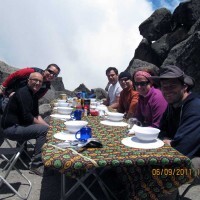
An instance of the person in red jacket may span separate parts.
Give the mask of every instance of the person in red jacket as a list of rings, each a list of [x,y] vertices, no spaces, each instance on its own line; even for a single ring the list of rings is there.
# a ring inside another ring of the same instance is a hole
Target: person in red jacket
[[[0,94],[4,94],[7,98],[8,97],[14,92],[18,89],[26,85],[29,75],[34,72],[38,72],[41,74],[42,74],[44,82],[43,83],[41,88],[36,94],[38,98],[39,99],[45,95],[48,90],[49,90],[51,85],[51,81],[52,81],[57,77],[60,72],[60,68],[55,64],[49,64],[45,70],[43,70],[39,68],[26,68],[18,70],[15,72],[9,75],[0,87]]]
[[[134,90],[133,85],[133,83],[131,79],[131,74],[127,72],[121,72],[119,75],[118,80],[119,78],[119,82],[123,90],[121,91],[119,101],[118,112],[123,113],[125,114],[125,118],[129,119],[129,118],[133,117],[138,102],[139,94],[138,92]]]

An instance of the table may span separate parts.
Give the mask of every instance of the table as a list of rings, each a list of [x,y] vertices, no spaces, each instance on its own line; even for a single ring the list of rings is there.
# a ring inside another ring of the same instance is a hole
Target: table
[[[98,138],[103,143],[103,148],[88,149],[80,153],[79,153],[72,149],[64,149],[66,150],[56,149],[51,143],[59,141],[53,137],[54,134],[66,128],[62,120],[51,119],[50,124],[50,128],[47,135],[47,142],[43,147],[42,155],[44,164],[46,167],[50,167],[69,177],[76,178],[82,177],[89,171],[94,170],[97,168],[104,168],[106,167],[115,168],[121,177],[121,179],[129,192],[129,199],[156,199],[186,183],[190,182],[194,179],[195,175],[193,168],[192,168],[190,159],[180,153],[171,147],[165,144],[163,147],[156,149],[141,149],[126,147],[121,142],[122,138],[128,137],[124,134],[128,127],[121,127],[107,126],[100,124],[100,117],[87,116],[82,120],[87,120],[89,125],[92,129],[93,136]]]

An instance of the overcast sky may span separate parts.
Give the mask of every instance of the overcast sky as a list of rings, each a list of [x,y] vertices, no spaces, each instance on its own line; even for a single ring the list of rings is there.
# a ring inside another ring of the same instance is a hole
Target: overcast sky
[[[44,69],[51,63],[55,63],[60,66],[64,84],[66,89],[73,90],[82,82],[90,89],[98,87],[104,88],[107,82],[105,71],[109,66],[116,66],[120,72],[125,70],[133,56],[135,50],[142,38],[139,33],[138,26],[154,12],[154,10],[160,7],[165,7],[172,10],[178,5],[181,0],[89,0],[20,0],[16,1],[12,0],[0,0],[0,24],[1,28],[0,35],[0,60],[14,67],[22,68],[27,67],[38,67]]]

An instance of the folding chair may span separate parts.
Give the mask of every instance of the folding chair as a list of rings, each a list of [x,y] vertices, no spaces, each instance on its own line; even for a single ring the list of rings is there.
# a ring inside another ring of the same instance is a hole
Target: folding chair
[[[186,199],[184,198],[187,193],[191,188],[195,186],[200,185],[200,177],[196,177],[194,181],[193,182],[188,185],[190,186],[187,186],[183,193],[180,195],[179,193],[179,200]]]
[[[31,182],[28,179],[20,170],[15,167],[15,165],[20,156],[21,153],[23,149],[24,142],[20,147],[21,148],[0,148],[0,156],[1,156],[3,160],[7,162],[5,166],[1,171],[0,178],[0,188],[4,182],[18,197],[22,199],[26,199],[29,197],[32,186]],[[15,169],[24,180],[26,180],[28,187],[27,194],[25,195],[20,194],[7,180],[7,178],[9,175],[12,169]],[[9,159],[5,156],[8,155],[12,155],[11,159]]]
[[[104,183],[96,172],[95,170],[91,170],[91,171],[86,174],[86,175],[81,178],[76,178],[77,181],[66,193],[65,188],[65,179],[66,175],[65,174],[61,174],[61,200],[65,200],[66,199],[80,186],[82,186],[83,187],[85,192],[82,194],[79,199],[81,199],[84,195],[86,191],[88,193],[93,200],[97,200],[97,199],[91,191],[89,190],[92,185],[97,181],[99,184],[106,198],[106,199],[110,200],[111,199],[110,196],[111,196],[116,200],[117,200],[117,198],[111,191],[105,183]],[[89,176],[91,176],[92,174],[95,178],[92,183],[88,186],[85,185],[84,182]],[[100,174],[103,173],[104,170],[102,170]]]
[[[30,161],[31,163],[31,158],[28,152],[24,149],[24,145],[26,142],[29,143],[34,149],[34,145],[30,142],[32,141],[27,140],[29,141],[24,142],[21,144],[20,143],[17,143],[19,148],[20,147],[22,146],[22,145],[23,143],[23,146],[22,152],[25,154]],[[21,157],[19,157],[19,159],[22,164],[25,168],[29,169],[29,166],[25,163]],[[4,139],[6,143],[7,143],[9,147],[14,148],[15,148],[9,141],[9,140],[5,138],[6,139]]]
[[[194,168],[196,171],[196,176],[194,180],[188,185],[181,195],[179,193],[179,198],[177,199],[181,199],[180,200],[184,198],[184,197],[191,188],[195,186],[200,185],[200,157],[196,157],[191,160]]]

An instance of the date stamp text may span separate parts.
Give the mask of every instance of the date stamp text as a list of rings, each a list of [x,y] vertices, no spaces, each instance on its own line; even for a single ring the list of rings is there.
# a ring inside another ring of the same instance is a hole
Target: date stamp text
[[[152,176],[163,176],[161,175],[170,176],[189,176],[193,175],[194,171],[192,169],[182,168],[160,168],[162,169],[156,168],[158,169],[154,168],[152,170]],[[200,176],[200,169],[196,169],[195,171],[195,175],[198,176]]]

